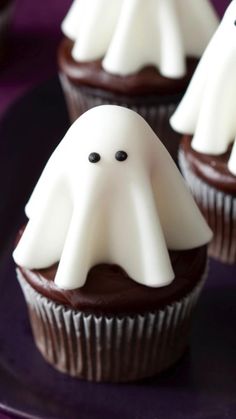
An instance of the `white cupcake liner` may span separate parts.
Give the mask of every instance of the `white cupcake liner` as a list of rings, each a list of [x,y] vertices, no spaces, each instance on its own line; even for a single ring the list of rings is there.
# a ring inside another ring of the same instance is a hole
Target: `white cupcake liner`
[[[36,345],[45,359],[57,369],[76,377],[88,380],[118,382],[135,380],[151,376],[171,366],[181,357],[187,346],[193,311],[204,283],[206,273],[192,291],[181,300],[159,311],[142,314],[114,316],[88,314],[56,303],[43,296],[33,289],[24,278],[21,271],[17,268],[17,275],[27,303],[33,333]]]
[[[116,100],[108,95],[102,95],[101,92],[91,88],[83,88],[72,83],[65,74],[60,73],[60,80],[64,93],[71,122],[73,122],[82,114],[89,109],[100,105],[109,104],[123,106],[132,110],[140,114],[148,123],[163,143],[175,161],[177,161],[177,156],[178,148],[181,136],[172,129],[169,122],[170,118],[174,112],[182,95],[176,96],[175,103],[165,103],[165,98],[163,98],[163,103],[151,103],[153,104],[142,103],[142,99],[133,97],[132,98],[117,94]]]
[[[209,255],[225,263],[233,264],[236,263],[236,197],[227,194],[209,185],[203,180],[200,179],[191,169],[191,167],[186,158],[184,152],[180,148],[179,155],[179,164],[182,172],[201,211],[206,219],[214,234],[213,239],[209,247]]]

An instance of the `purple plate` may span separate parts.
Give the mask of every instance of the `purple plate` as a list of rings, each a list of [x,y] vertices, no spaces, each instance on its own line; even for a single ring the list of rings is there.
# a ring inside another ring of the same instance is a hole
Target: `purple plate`
[[[77,418],[96,419],[168,419],[172,418],[179,419],[236,419],[236,268],[227,266],[211,261],[209,278],[197,309],[191,339],[191,348],[176,366],[161,376],[132,384],[115,385],[90,383],[74,379],[59,373],[47,364],[34,346],[23,296],[16,280],[11,254],[16,232],[23,221],[23,207],[41,170],[50,154],[62,137],[68,126],[67,113],[58,80],[54,79],[31,92],[12,107],[0,125],[0,154],[1,158],[0,177],[4,200],[0,205],[1,216],[0,221],[1,240],[0,289],[1,300],[0,309],[0,408],[4,411],[26,418],[69,419]]]

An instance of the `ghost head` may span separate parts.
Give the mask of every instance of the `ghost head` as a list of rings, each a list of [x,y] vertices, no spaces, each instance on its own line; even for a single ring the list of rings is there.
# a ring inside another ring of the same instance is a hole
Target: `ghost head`
[[[137,282],[150,286],[162,286],[171,282],[174,276],[167,249],[181,250],[200,246],[209,241],[211,234],[167,151],[141,116],[130,110],[121,107],[107,105],[94,108],[82,115],[71,127],[49,160],[28,203],[26,210],[29,220],[23,235],[14,253],[15,263],[28,268],[45,268],[60,260],[55,282],[58,286],[64,288],[76,288],[84,285],[89,269],[99,263],[118,264]]]
[[[182,101],[171,119],[171,125],[176,131],[193,135],[192,147],[198,152],[219,155],[225,153],[230,143],[236,138],[236,38],[236,1],[233,0],[226,12],[221,24],[208,46],[202,58],[186,93]],[[229,163],[229,168],[236,176],[236,146],[234,146]]]
[[[151,64],[157,67],[164,76],[172,78],[182,77],[185,73],[185,61],[186,55],[200,57],[218,25],[218,20],[214,11],[208,0],[188,0],[188,9],[186,14],[186,0],[75,0],[62,24],[62,29],[65,35],[75,42],[72,54],[76,61],[89,61],[99,59],[103,59],[102,65],[107,72],[120,75],[126,75],[136,72],[145,66]]]

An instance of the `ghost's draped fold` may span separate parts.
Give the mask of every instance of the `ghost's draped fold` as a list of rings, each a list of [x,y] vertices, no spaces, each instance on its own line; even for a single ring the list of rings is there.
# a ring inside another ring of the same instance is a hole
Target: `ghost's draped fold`
[[[222,154],[226,152],[230,143],[234,141],[236,134],[236,96],[235,92],[236,86],[235,76],[236,72],[236,28],[235,24],[236,8],[236,1],[233,0],[226,12],[221,24],[208,46],[199,64],[187,91],[179,106],[171,119],[171,124],[174,129],[179,132],[193,135],[192,147],[197,151],[202,153],[218,155]],[[230,159],[229,168],[232,172],[236,172],[236,160],[234,152]]]
[[[186,14],[186,0],[180,0],[75,0],[62,24],[62,29],[65,35],[74,41],[74,47],[72,51],[73,58],[77,61],[89,61],[101,58],[105,70],[113,74],[126,75],[136,72],[146,65],[152,64],[157,67],[162,75],[172,78],[180,78],[185,74],[186,56],[200,57],[218,25],[218,20],[209,0],[188,0],[188,10]]]
[[[211,237],[211,233],[195,204],[183,180],[169,154],[142,117],[130,110],[116,106],[107,105],[94,108],[84,114],[73,124],[47,164],[28,203],[27,210],[29,221],[25,231],[14,252],[14,259],[19,265],[30,268],[42,268],[58,261],[59,265],[55,280],[59,287],[69,289],[83,286],[90,268],[100,263],[119,264],[132,279],[144,285],[156,287],[169,284],[174,278],[174,274],[167,249],[182,250],[200,246],[208,242]],[[116,161],[116,151],[124,150],[127,155],[126,161]],[[101,159],[96,163],[91,163],[88,158],[90,152],[97,152]]]

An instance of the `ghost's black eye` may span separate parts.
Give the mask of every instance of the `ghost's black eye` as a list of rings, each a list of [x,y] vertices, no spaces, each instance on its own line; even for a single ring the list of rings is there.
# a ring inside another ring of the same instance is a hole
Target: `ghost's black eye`
[[[236,21],[235,19],[234,24],[236,27]]]
[[[128,155],[125,151],[117,151],[115,155],[116,160],[121,161],[125,161],[127,159]]]
[[[97,163],[101,158],[99,154],[95,152],[91,152],[93,153],[90,153],[88,158],[91,163]]]

